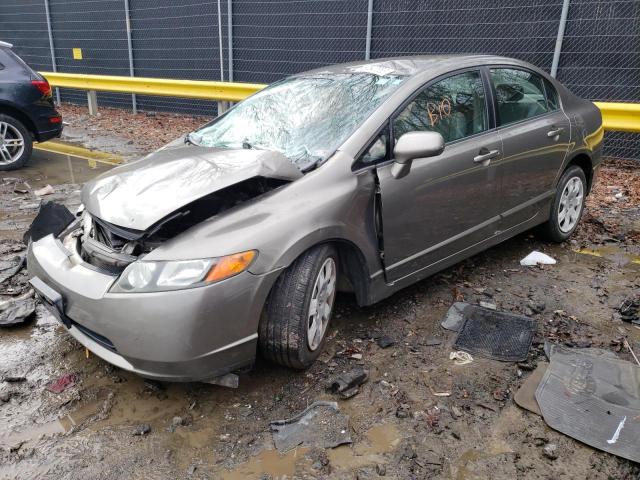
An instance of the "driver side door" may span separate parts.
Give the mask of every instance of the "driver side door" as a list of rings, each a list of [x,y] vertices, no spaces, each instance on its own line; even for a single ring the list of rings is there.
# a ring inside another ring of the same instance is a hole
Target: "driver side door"
[[[435,131],[441,133],[445,141],[445,151],[438,156],[413,160],[410,173],[401,179],[393,178],[391,170],[394,162],[379,165],[377,169],[381,196],[385,271],[389,284],[411,277],[412,281],[437,271],[448,258],[494,235],[497,230],[500,192],[495,162],[500,158],[502,150],[501,140],[491,129],[486,82],[478,69],[454,74],[428,85],[410,100],[391,121],[391,148],[402,134],[414,131]]]

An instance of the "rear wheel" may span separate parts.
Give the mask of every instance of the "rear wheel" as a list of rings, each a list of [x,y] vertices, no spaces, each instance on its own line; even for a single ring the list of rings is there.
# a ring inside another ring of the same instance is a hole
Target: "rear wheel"
[[[31,156],[33,143],[30,133],[21,122],[14,118],[4,114],[0,114],[0,171],[12,170],[23,167],[27,162]]]
[[[552,208],[551,215],[548,221],[541,226],[541,231],[546,239],[556,242],[563,242],[573,234],[576,229],[584,209],[584,204],[586,196],[586,179],[583,169],[575,165],[569,167],[564,173],[559,181]]]
[[[302,254],[278,279],[267,301],[260,324],[259,335],[259,343],[261,352],[264,357],[276,363],[293,368],[302,369],[309,367],[321,353],[330,321],[336,293],[338,257],[336,249],[330,245],[321,245]]]

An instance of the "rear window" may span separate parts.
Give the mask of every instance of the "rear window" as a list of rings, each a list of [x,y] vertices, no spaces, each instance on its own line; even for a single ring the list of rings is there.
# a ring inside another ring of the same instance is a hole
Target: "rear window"
[[[550,110],[556,110],[559,108],[558,95],[557,91],[549,81],[545,79],[544,81],[547,97],[547,102]]]

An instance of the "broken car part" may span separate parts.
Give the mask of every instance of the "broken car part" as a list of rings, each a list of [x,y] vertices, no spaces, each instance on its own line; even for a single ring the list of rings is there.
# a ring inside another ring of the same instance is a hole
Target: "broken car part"
[[[341,412],[336,402],[316,401],[299,414],[289,419],[271,422],[270,427],[275,446],[281,454],[299,446],[309,447],[332,448],[352,442],[349,431],[349,417]]]
[[[357,394],[359,390],[359,386],[366,382],[369,374],[363,369],[359,367],[338,375],[329,381],[328,389],[333,393],[338,393],[344,399],[349,398]]]
[[[640,452],[636,441],[640,436],[640,424],[637,420],[640,416],[640,368],[632,363],[601,355],[597,356],[570,349],[556,349],[552,355],[549,366],[536,392],[536,399],[546,423],[552,428],[593,447],[636,462],[640,462]]]

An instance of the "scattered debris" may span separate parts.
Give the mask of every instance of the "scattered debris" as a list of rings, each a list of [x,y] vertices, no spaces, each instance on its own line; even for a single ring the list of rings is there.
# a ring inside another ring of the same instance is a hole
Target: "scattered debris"
[[[479,305],[480,307],[492,310],[497,310],[497,308],[496,304],[489,302],[483,301],[479,301]]]
[[[5,263],[3,260],[3,268],[0,269],[4,275],[0,279],[0,284],[2,284],[14,276],[21,271],[26,264],[26,255],[16,256],[13,260]]]
[[[546,423],[552,428],[593,447],[636,462],[640,462],[640,451],[637,447],[637,440],[640,436],[640,423],[626,420],[640,418],[640,367],[629,362],[569,349],[556,348],[552,353],[549,366],[536,392],[536,399]]]
[[[452,351],[449,356],[450,360],[454,360],[455,365],[465,365],[473,362],[473,358],[471,354],[463,351]]]
[[[626,298],[621,304],[618,308],[620,314],[620,318],[624,321],[629,322],[640,325],[640,298]]]
[[[66,206],[52,202],[47,202],[42,205],[37,215],[23,237],[24,244],[28,244],[29,240],[37,241],[50,234],[58,236],[76,217],[68,210]]]
[[[229,373],[212,379],[207,382],[208,383],[225,387],[230,388],[238,388],[239,384],[239,376],[233,373]]]
[[[448,330],[459,331],[465,321],[464,312],[465,308],[470,305],[465,302],[455,302],[449,309],[446,314],[445,317],[441,323],[442,327]]]
[[[465,321],[454,344],[455,348],[467,351],[488,358],[503,361],[512,361],[516,362],[526,360],[533,338],[535,323],[527,317],[470,305],[464,311]]]
[[[359,386],[366,382],[368,377],[368,372],[361,368],[355,368],[347,372],[339,375],[333,378],[329,383],[328,389],[333,393],[339,393],[343,399],[351,398],[359,392]]]
[[[13,326],[23,323],[32,317],[35,313],[36,303],[33,298],[20,298],[7,301],[0,304],[0,326]],[[30,291],[29,296],[33,296],[33,291]]]
[[[79,378],[76,374],[72,373],[68,373],[61,376],[57,379],[46,386],[46,390],[53,393],[59,394],[69,388],[73,387],[79,382]]]
[[[270,427],[275,446],[281,454],[299,446],[329,448],[352,442],[349,432],[349,417],[341,413],[336,402],[316,401],[299,414],[289,419],[271,422]]]
[[[151,430],[151,426],[148,424],[140,424],[135,427],[133,432],[132,435],[137,436],[143,436],[148,434]]]
[[[26,376],[22,375],[6,375],[3,377],[3,381],[9,383],[18,383],[26,381]]]
[[[520,265],[524,266],[547,265],[551,265],[556,264],[556,260],[544,253],[537,251],[533,251],[520,261]]]
[[[543,449],[543,455],[551,460],[556,460],[558,457],[558,449],[556,444],[551,443],[546,445]]]
[[[394,345],[396,343],[394,338],[391,337],[387,335],[383,335],[376,340],[377,345],[381,348],[387,348]]]
[[[34,191],[35,196],[43,196],[55,193],[55,191],[53,187],[49,184],[46,185],[46,186],[40,189]]]
[[[633,350],[631,346],[626,338],[625,339],[624,337],[623,342],[625,346],[629,351],[633,357],[636,363],[640,366],[640,361]]]

